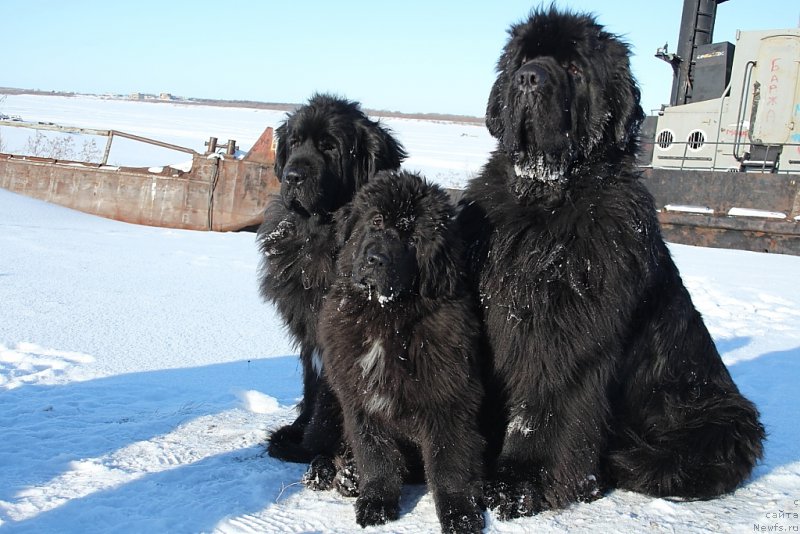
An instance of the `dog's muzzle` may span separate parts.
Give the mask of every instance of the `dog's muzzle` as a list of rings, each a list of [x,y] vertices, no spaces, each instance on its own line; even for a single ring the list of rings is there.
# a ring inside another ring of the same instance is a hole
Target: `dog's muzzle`
[[[307,215],[307,210],[301,200],[301,187],[307,177],[307,173],[300,169],[295,167],[290,167],[285,170],[281,176],[281,198],[283,203],[286,208],[300,214]]]
[[[291,187],[296,187],[303,183],[306,179],[306,175],[307,174],[296,168],[288,168],[283,173],[281,181]]]
[[[515,73],[515,79],[518,89],[524,93],[531,93],[540,89],[548,82],[549,78],[547,71],[535,62],[529,61],[521,66]]]
[[[381,289],[387,284],[391,261],[387,253],[377,246],[369,246],[365,250],[359,263],[356,267],[355,277],[358,282],[365,287],[373,289]]]

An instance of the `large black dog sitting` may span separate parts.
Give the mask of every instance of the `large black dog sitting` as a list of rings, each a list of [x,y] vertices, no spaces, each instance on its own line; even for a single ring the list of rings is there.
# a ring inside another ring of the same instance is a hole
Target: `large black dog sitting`
[[[763,430],[755,406],[739,393],[684,285],[661,236],[653,200],[639,179],[634,163],[641,112],[638,89],[630,71],[628,46],[597,24],[592,16],[561,12],[553,8],[534,11],[529,19],[511,27],[488,103],[486,123],[499,145],[480,174],[469,184],[460,218],[471,250],[471,266],[491,349],[493,380],[487,384],[501,401],[505,431],[486,498],[501,518],[511,518],[598,497],[604,487],[619,487],[658,496],[708,498],[731,491],[746,479],[762,453]]]
[[[317,94],[295,111],[278,127],[275,172],[281,183],[281,198],[270,203],[256,240],[263,255],[260,278],[261,293],[265,300],[274,303],[299,347],[303,373],[303,399],[299,416],[292,424],[281,428],[270,434],[269,455],[288,461],[309,462],[319,453],[329,454],[338,448],[341,438],[341,416],[338,404],[320,374],[321,362],[316,329],[323,296],[330,286],[335,273],[336,243],[334,235],[333,213],[352,199],[357,190],[380,170],[397,168],[406,155],[403,148],[384,127],[368,118],[357,103],[326,94]]]

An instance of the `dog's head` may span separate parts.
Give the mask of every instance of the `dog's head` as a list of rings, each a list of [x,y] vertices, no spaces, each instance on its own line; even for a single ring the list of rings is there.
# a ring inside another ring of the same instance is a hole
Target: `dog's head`
[[[352,203],[337,213],[337,234],[342,246],[338,263],[339,274],[356,293],[375,299],[382,304],[389,302],[402,302],[411,297],[437,298],[454,294],[460,285],[461,270],[458,265],[461,252],[460,239],[455,231],[454,208],[447,193],[438,186],[428,183],[418,175],[406,172],[385,172],[379,174],[358,192]]]
[[[380,169],[397,169],[406,155],[402,146],[386,128],[368,118],[357,103],[326,94],[315,94],[308,102],[289,115],[276,131],[278,141],[276,152],[275,173],[281,183],[281,198],[287,208],[303,216],[328,215],[351,200],[357,189]]]
[[[558,181],[572,164],[598,156],[605,157],[609,154],[633,154],[636,149],[636,140],[643,113],[639,103],[640,92],[630,70],[628,46],[617,37],[603,30],[590,15],[561,12],[552,7],[546,10],[533,11],[527,20],[514,25],[509,30],[509,38],[497,65],[498,77],[491,91],[487,107],[486,124],[491,134],[499,140],[499,148],[509,156],[517,168],[517,173],[545,181]]]

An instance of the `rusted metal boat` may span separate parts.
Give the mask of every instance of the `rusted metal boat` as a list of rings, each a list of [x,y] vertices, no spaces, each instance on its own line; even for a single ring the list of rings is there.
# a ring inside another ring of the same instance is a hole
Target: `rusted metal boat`
[[[643,169],[644,182],[656,200],[663,235],[667,241],[684,244],[796,255],[800,255],[800,175],[769,173],[717,172],[690,170],[678,171],[654,168]]]
[[[5,121],[0,121],[0,126],[31,127],[62,132],[106,136],[108,140],[102,162],[97,164],[0,153],[0,187],[11,191],[96,215],[127,222],[162,227],[198,230],[233,231],[256,226],[263,220],[263,212],[271,197],[279,193],[279,184],[273,170],[275,154],[272,128],[267,128],[243,159],[235,158],[235,141],[229,141],[224,150],[218,152],[215,137],[208,140],[208,153],[202,154],[190,149],[114,130],[97,130]],[[191,169],[187,171],[170,166],[155,168],[121,167],[106,165],[111,143],[115,137],[122,137],[190,154],[192,158]]]

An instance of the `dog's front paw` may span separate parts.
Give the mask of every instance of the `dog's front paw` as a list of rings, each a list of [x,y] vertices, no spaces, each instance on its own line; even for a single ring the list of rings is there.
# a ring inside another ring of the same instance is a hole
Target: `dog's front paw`
[[[483,511],[477,500],[466,495],[449,495],[447,496],[439,497],[437,505],[442,532],[455,534],[466,533],[480,533],[485,525]]]
[[[359,494],[359,484],[360,476],[354,460],[351,454],[345,453],[336,458],[336,475],[334,483],[335,488],[342,496],[349,497],[357,497]]]
[[[303,447],[302,443],[304,431],[303,427],[294,424],[284,426],[276,430],[269,436],[268,441],[267,451],[270,456],[281,460],[290,462],[305,463],[309,462],[313,459],[309,452]]]
[[[301,425],[293,424],[286,425],[277,429],[271,433],[268,439],[270,444],[275,444],[279,445],[284,444],[301,444],[303,437],[304,429]]]
[[[603,497],[606,489],[595,475],[588,475],[585,479],[580,482],[578,486],[577,497],[577,502],[592,502]]]
[[[317,491],[324,491],[332,488],[337,474],[337,470],[333,459],[328,456],[323,455],[319,455],[312,461],[302,479],[303,484],[310,489]]]
[[[363,527],[385,524],[389,521],[396,520],[399,515],[399,504],[398,500],[388,500],[379,496],[374,495],[366,496],[363,495],[358,497],[355,504],[356,520],[359,525]]]
[[[487,506],[494,511],[499,519],[503,521],[527,516],[531,516],[548,508],[538,484],[530,480],[506,479],[496,479],[489,482],[485,485],[484,497]]]

